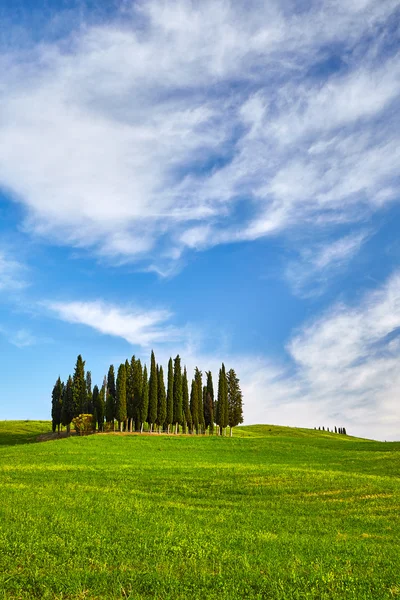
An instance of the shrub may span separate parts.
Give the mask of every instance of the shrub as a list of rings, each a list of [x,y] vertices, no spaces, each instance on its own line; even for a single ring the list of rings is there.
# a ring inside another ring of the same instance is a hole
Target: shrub
[[[80,414],[79,416],[72,419],[72,422],[76,431],[80,435],[87,435],[95,431],[95,420],[93,414]]]

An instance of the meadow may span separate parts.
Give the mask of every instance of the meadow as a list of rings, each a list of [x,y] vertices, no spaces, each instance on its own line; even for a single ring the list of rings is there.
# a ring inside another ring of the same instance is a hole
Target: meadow
[[[103,434],[34,443],[38,434],[49,431],[50,422],[0,422],[0,597],[20,599],[73,598],[230,599],[237,598],[375,600],[400,598],[400,478],[400,443],[374,442],[326,432],[268,426],[251,426],[234,429],[234,438],[184,436]]]

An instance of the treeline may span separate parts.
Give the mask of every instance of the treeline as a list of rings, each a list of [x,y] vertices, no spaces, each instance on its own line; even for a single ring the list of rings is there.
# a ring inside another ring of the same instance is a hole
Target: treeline
[[[334,430],[332,427],[331,432],[347,435],[345,427],[341,427],[337,428],[335,425]],[[319,425],[318,430],[320,430],[325,431],[325,427],[323,426],[322,425],[322,429]],[[328,432],[330,432],[329,427],[327,427],[326,431]],[[315,426],[314,429],[317,429]]]
[[[72,421],[81,415],[93,415],[93,420],[99,432],[116,429],[116,422],[119,431],[136,432],[150,431],[182,433],[210,434],[225,435],[228,425],[232,436],[232,428],[243,422],[243,400],[238,378],[233,368],[226,372],[224,364],[220,367],[217,394],[215,398],[211,371],[206,372],[204,385],[202,372],[196,367],[189,391],[189,384],[186,366],[182,371],[180,355],[169,359],[166,384],[163,367],[157,363],[152,350],[149,373],[146,363],[143,367],[140,359],[132,358],[119,365],[116,376],[113,364],[110,366],[101,386],[95,385],[92,390],[92,380],[90,371],[85,372],[85,361],[78,355],[73,376],[70,375],[65,383],[58,377],[52,392],[52,425],[54,433],[62,424],[69,432]]]

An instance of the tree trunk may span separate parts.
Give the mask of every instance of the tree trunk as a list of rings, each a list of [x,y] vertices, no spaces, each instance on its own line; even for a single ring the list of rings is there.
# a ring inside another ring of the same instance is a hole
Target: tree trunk
[[[153,431],[153,423],[151,423],[150,426],[150,433],[154,432]]]
[[[70,433],[70,424],[67,424],[66,428],[67,432],[67,435],[71,434]]]
[[[232,434],[233,429],[234,428],[230,427],[230,437],[232,437],[233,433]]]
[[[143,431],[143,423],[142,421],[140,428],[140,432],[142,435]]]

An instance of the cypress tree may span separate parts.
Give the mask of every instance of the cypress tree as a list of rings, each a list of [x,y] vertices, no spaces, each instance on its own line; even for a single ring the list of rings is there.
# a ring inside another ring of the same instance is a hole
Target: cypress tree
[[[96,410],[96,415],[98,426],[98,431],[104,431],[105,405],[105,396],[106,394],[107,380],[104,376],[103,385],[99,392],[97,397]]]
[[[166,418],[167,409],[166,398],[166,392],[165,387],[163,370],[162,366],[157,367],[158,383],[158,389],[157,387],[158,395],[157,423],[159,428],[163,428]]]
[[[235,373],[234,369],[230,369],[227,375],[228,412],[228,423],[230,427],[230,434],[232,437],[232,428],[243,422],[243,400],[238,378]]]
[[[143,426],[146,421],[148,413],[149,397],[149,386],[147,370],[147,366],[145,365],[143,370],[142,387],[142,393],[140,407],[140,428],[141,434],[143,431]]]
[[[223,430],[227,427],[229,414],[228,411],[228,405],[227,384],[225,368],[224,364],[222,362],[222,366],[219,372],[218,392],[217,401],[217,407],[216,422],[219,427],[219,432],[221,436],[223,434]]]
[[[148,417],[148,421],[150,425],[150,432],[154,431],[153,430],[153,426],[157,420],[158,391],[158,380],[157,369],[154,352],[153,350],[151,353],[151,364],[150,368],[149,389],[149,398]]]
[[[182,410],[183,397],[182,380],[181,364],[179,355],[177,355],[174,361],[174,371],[173,394],[173,423],[175,423],[175,432],[177,435],[179,425],[182,424],[183,417]]]
[[[182,399],[183,397],[182,404],[183,413],[185,424],[189,428],[189,432],[192,433],[192,418],[189,403],[189,396],[188,383],[186,365],[184,368],[182,383]]]
[[[83,360],[81,355],[78,355],[75,368],[73,379],[73,389],[74,417],[79,415],[83,413],[86,407],[87,403],[87,389],[86,385],[84,368],[85,364]]]
[[[61,415],[62,409],[63,391],[64,385],[61,380],[59,376],[53,388],[52,395],[52,409],[51,413],[52,419],[52,429],[54,433],[58,427],[58,433],[60,433]]]
[[[131,364],[127,359],[125,363],[126,377],[126,392],[127,414],[127,430],[131,432],[132,431],[133,413],[133,378],[132,373]]]
[[[190,403],[190,407],[192,418],[193,427],[196,431],[198,435],[199,428],[198,413],[199,415],[198,391],[198,387],[196,381],[192,378],[191,388]]]
[[[119,365],[116,386],[116,417],[118,421],[121,433],[123,429],[123,424],[126,423],[127,416],[126,397],[126,374],[125,363]]]
[[[213,386],[212,375],[211,370],[205,373],[207,377],[206,392],[206,396],[204,401],[203,399],[204,407],[204,414],[205,428],[209,428],[210,435],[214,434],[213,433],[214,427],[214,391]]]
[[[132,358],[131,365],[133,381],[133,417],[135,421],[135,430],[139,432],[141,425],[141,421],[140,414],[142,397],[143,385],[143,374],[142,365],[140,359],[135,360],[134,355]]]
[[[94,426],[95,431],[97,422],[98,424],[97,409],[99,401],[99,389],[97,385],[95,385],[93,389],[92,398],[92,413],[88,414],[93,414]],[[99,427],[98,430],[100,431]]]
[[[169,435],[170,427],[173,422],[173,390],[174,380],[173,365],[172,358],[170,358],[168,364],[168,374],[167,397],[167,411],[166,418],[165,422],[167,426],[167,432]]]
[[[87,370],[86,377],[86,395],[87,393],[86,401],[86,405],[84,408],[84,413],[87,414],[93,414],[93,406],[92,389],[92,385],[91,372]]]
[[[204,419],[203,396],[202,373],[196,366],[195,371],[195,379],[197,387],[198,409],[198,428],[201,434],[204,432]]]
[[[107,382],[107,388],[106,411],[106,417],[108,422],[112,423],[113,430],[115,430],[116,404],[116,392],[115,377],[114,366],[110,365],[108,373]]]
[[[61,420],[62,424],[67,427],[67,434],[71,433],[70,432],[70,426],[71,422],[74,417],[74,409],[73,386],[73,380],[71,376],[69,376],[66,385],[64,386],[62,403]]]

